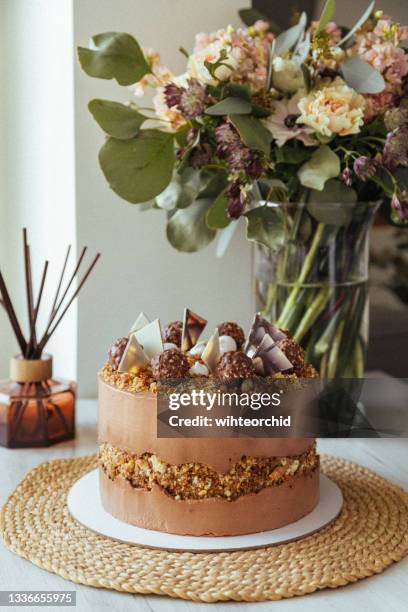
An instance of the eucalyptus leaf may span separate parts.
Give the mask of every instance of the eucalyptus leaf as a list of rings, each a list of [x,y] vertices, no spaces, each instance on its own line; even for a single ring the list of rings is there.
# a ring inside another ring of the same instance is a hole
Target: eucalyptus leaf
[[[223,229],[228,226],[231,220],[227,213],[229,201],[225,194],[221,193],[216,199],[211,206],[207,212],[206,217],[206,221],[208,226],[213,229]]]
[[[303,13],[298,24],[295,25],[281,33],[275,40],[274,53],[276,55],[282,55],[290,50],[297,43],[299,39],[303,34],[305,27],[305,18]]]
[[[89,102],[88,107],[92,115],[101,128],[109,135],[119,139],[127,139],[132,138],[138,134],[141,126],[145,122],[147,118],[130,106],[111,101],[99,99],[94,99]]]
[[[275,149],[276,162],[285,164],[296,165],[306,161],[310,158],[310,151],[305,148],[296,147],[286,144],[280,148]]]
[[[156,201],[159,208],[169,211],[178,208],[186,208],[195,200],[201,188],[201,180],[200,173],[190,168],[186,168],[182,174],[175,172],[171,181],[164,191],[156,196]]]
[[[346,225],[351,221],[357,198],[357,194],[355,190],[347,186],[341,181],[337,179],[332,179],[326,182],[325,187],[322,191],[311,190],[309,196],[307,207],[310,214],[320,223],[336,226],[342,226]]]
[[[320,17],[318,25],[314,34],[318,34],[324,30],[328,23],[332,21],[336,8],[336,4],[335,0],[326,0],[326,2]]]
[[[264,126],[260,120],[256,118],[242,115],[233,114],[230,117],[231,122],[238,131],[243,142],[247,146],[251,149],[258,150],[262,152],[269,157],[271,144],[273,138],[271,132],[266,128]]]
[[[240,97],[234,97],[230,96],[222,100],[214,105],[207,108],[206,114],[214,116],[222,115],[235,114],[250,114],[252,110],[251,103],[244,99]]]
[[[358,31],[365,23],[370,17],[375,5],[375,0],[372,0],[363,14],[360,18],[356,23],[340,41],[338,44],[338,47],[342,45],[354,35],[354,33]]]
[[[247,220],[247,239],[257,242],[271,249],[278,249],[284,242],[285,236],[282,212],[279,208],[263,205],[249,211],[244,215]]]
[[[341,167],[339,157],[332,151],[330,147],[326,145],[321,145],[312,155],[309,161],[308,161],[302,166],[298,172],[298,177],[302,185],[311,189],[322,191],[324,188],[326,181],[339,176]]]
[[[341,67],[341,71],[344,79],[348,85],[360,93],[367,94],[374,94],[382,92],[385,87],[385,82],[382,75],[368,63],[363,60],[357,55],[355,55],[342,62]]]
[[[140,131],[137,137],[125,141],[110,137],[100,150],[99,159],[102,170],[111,188],[122,198],[132,203],[142,203],[155,197],[165,189],[171,180],[175,160],[173,134],[150,129]]]
[[[200,189],[198,195],[198,199],[203,199],[212,198],[213,200],[218,197],[221,192],[225,189],[227,182],[227,174],[225,170],[209,171],[205,170],[201,172]]]
[[[304,40],[298,46],[295,53],[295,58],[297,62],[303,65],[303,64],[306,60],[310,52],[311,47],[311,43],[310,32],[307,32]]]
[[[168,222],[166,231],[167,237],[171,245],[178,250],[184,252],[195,252],[204,247],[212,241],[216,235],[216,231],[208,227],[206,221],[206,214],[212,203],[212,199],[202,199],[194,202],[187,208],[176,211],[172,216]]]
[[[130,35],[126,33],[109,32],[100,34],[94,36],[91,41],[92,47],[88,48],[78,47],[78,56],[82,69],[90,76],[105,79],[115,79],[121,85],[127,86],[136,83],[145,75],[151,72],[151,68],[146,60],[141,48],[137,41]]]

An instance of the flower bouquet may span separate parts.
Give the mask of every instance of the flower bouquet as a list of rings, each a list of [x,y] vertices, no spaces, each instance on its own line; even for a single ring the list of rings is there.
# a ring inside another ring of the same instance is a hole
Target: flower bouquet
[[[176,76],[160,62],[159,54],[141,47],[129,33],[105,33],[94,36],[89,48],[79,48],[79,59],[84,72],[93,77],[115,80],[141,97],[153,88],[153,107],[95,99],[89,103],[90,112],[108,136],[99,154],[101,168],[112,189],[122,198],[145,209],[163,209],[167,216],[167,239],[180,251],[193,252],[207,245],[219,233],[217,249],[221,254],[243,218],[248,239],[258,244],[257,298],[263,311],[292,333],[306,348],[308,357],[324,376],[361,376],[363,369],[366,338],[367,284],[367,233],[377,208],[395,224],[404,225],[408,219],[408,57],[402,44],[408,37],[408,30],[370,5],[350,31],[334,23],[335,0],[327,0],[319,21],[309,23],[304,12],[287,31],[279,33],[267,19],[251,22],[251,11],[241,11],[247,26],[236,30],[230,26],[210,34],[198,33],[192,53],[180,50],[186,57],[186,72]]]

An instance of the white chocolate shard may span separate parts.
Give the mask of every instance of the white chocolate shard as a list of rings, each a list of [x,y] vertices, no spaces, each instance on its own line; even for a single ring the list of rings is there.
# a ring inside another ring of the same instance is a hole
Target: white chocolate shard
[[[138,315],[138,316],[130,330],[130,334],[132,334],[139,330],[150,323],[150,321],[143,311]]]
[[[145,366],[150,362],[142,347],[133,334],[129,340],[119,364],[118,371],[136,374]]]
[[[156,319],[142,328],[132,334],[134,335],[148,357],[150,359],[160,354],[163,350],[162,334],[159,319]]]
[[[209,368],[212,373],[215,370],[221,355],[218,329],[216,329],[214,333],[209,340],[204,351],[201,356],[201,358]]]

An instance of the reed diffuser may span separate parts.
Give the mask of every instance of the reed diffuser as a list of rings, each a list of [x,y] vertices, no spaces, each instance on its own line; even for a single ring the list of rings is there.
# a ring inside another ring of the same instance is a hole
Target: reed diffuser
[[[25,279],[25,287],[28,316],[28,335],[24,335],[3,276],[0,270],[0,306],[5,310],[20,349],[20,354],[12,358],[10,364],[10,380],[0,382],[0,445],[11,448],[43,446],[74,438],[75,434],[75,405],[76,387],[75,383],[55,380],[52,375],[52,357],[44,352],[49,341],[56,331],[87,280],[100,256],[96,255],[79,280],[78,276],[88,248],[84,247],[71,274],[66,275],[72,246],[68,246],[50,310],[44,329],[40,335],[38,328],[38,317],[42,302],[50,262],[45,261],[43,268],[37,295],[34,295],[30,248],[27,236],[27,230],[23,228],[23,244]]]

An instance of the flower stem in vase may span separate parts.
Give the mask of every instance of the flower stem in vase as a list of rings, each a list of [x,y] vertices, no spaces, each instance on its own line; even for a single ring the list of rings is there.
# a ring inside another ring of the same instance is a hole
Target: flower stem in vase
[[[299,295],[302,286],[305,282],[312,267],[314,259],[325,229],[325,224],[319,223],[316,229],[310,249],[304,261],[299,277],[294,285],[280,314],[277,323],[278,327],[288,328],[287,320],[290,316],[292,308],[294,307]]]
[[[341,320],[339,323],[329,356],[328,363],[328,370],[327,372],[328,378],[334,378],[337,373],[338,359],[345,321]]]
[[[300,343],[304,337],[312,327],[319,316],[324,309],[331,295],[332,291],[330,287],[323,287],[317,294],[313,301],[308,308],[294,334],[293,335],[296,342]]]

